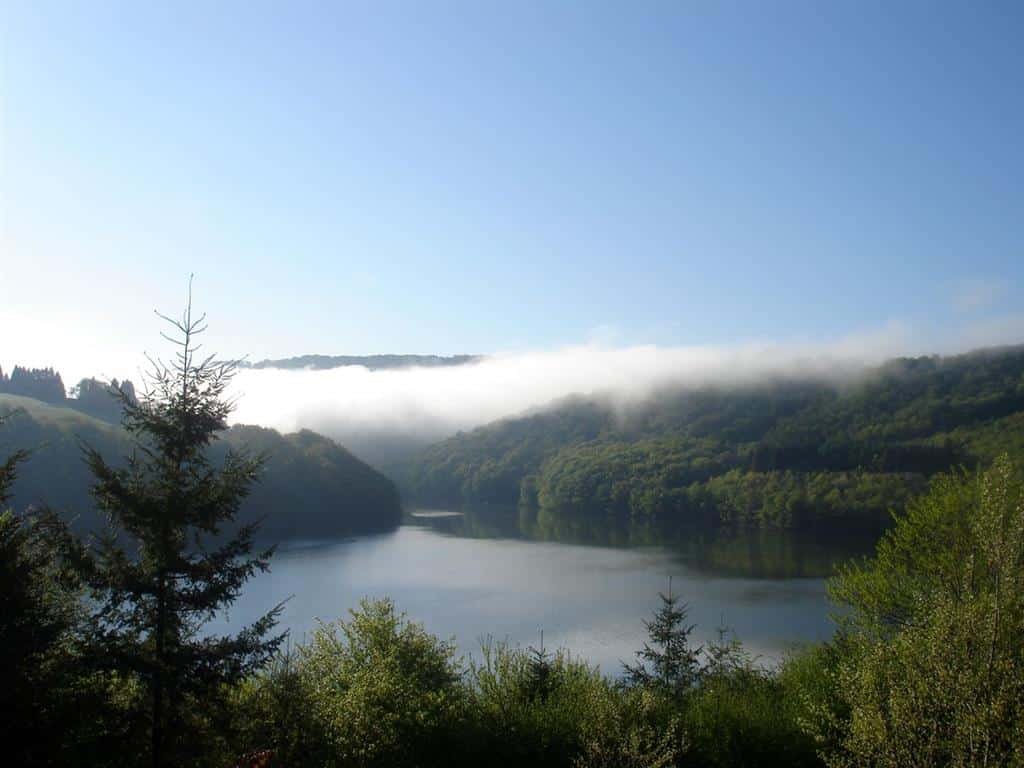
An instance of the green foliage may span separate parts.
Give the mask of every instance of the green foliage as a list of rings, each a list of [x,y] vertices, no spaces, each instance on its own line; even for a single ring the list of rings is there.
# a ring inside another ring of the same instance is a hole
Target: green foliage
[[[698,766],[728,767],[786,765],[819,765],[814,741],[802,732],[787,692],[772,674],[757,669],[738,669],[707,677],[693,694],[685,709],[682,723],[691,745],[687,764]]]
[[[613,684],[584,662],[561,650],[552,654],[533,649],[524,650],[489,641],[483,645],[481,663],[471,663],[469,675],[472,719],[477,753],[492,765],[566,766],[579,759],[582,765],[601,765],[605,756],[635,753],[641,755],[671,754],[670,735],[653,726],[666,725],[670,719],[663,708],[655,707],[653,698],[641,700],[633,695],[624,696]]]
[[[0,711],[7,713],[6,731],[17,756],[8,755],[17,765],[48,764],[56,761],[61,750],[52,737],[51,729],[58,729],[69,712],[61,696],[70,681],[68,676],[73,658],[70,645],[78,617],[74,579],[59,567],[53,536],[60,535],[59,522],[47,516],[18,517],[9,511],[0,512],[0,644],[3,648],[0,660]]]
[[[689,748],[678,716],[664,701],[649,691],[638,689],[627,691],[616,689],[608,692],[597,715],[584,723],[582,748],[572,764],[576,768],[672,768],[680,763]]]
[[[494,504],[464,508],[461,515],[414,519],[416,525],[426,525],[438,532],[463,538],[512,538],[607,547],[662,547],[672,550],[682,561],[693,564],[702,572],[731,577],[742,576],[757,578],[807,578],[833,575],[837,565],[850,557],[870,550],[878,540],[878,532],[854,527],[843,530],[802,529],[786,530],[773,527],[747,527],[683,528],[651,521],[600,517],[580,512],[522,506],[512,510]]]
[[[541,509],[522,509],[516,535],[604,543],[654,541],[666,519],[791,527],[877,524],[891,508],[903,508],[871,559],[848,564],[830,585],[840,629],[830,643],[796,652],[777,669],[764,669],[723,629],[717,642],[693,649],[684,605],[669,591],[647,628],[649,639],[622,681],[611,680],[569,653],[486,642],[478,662],[463,663],[453,648],[398,612],[389,600],[365,601],[344,621],[319,626],[307,643],[280,655],[266,636],[272,616],[237,637],[207,637],[201,627],[267,559],[251,553],[252,528],[236,521],[260,461],[213,442],[222,433],[277,456],[280,488],[264,497],[264,510],[327,505],[340,494],[397,500],[374,473],[334,444],[308,432],[284,437],[255,427],[223,431],[227,408],[220,396],[231,366],[192,362],[187,341],[177,369],[158,368],[154,393],[124,399],[127,432],[74,411],[5,394],[4,403],[22,407],[0,431],[4,446],[34,447],[30,464],[20,449],[0,465],[0,504],[7,503],[18,474],[34,474],[56,489],[79,478],[62,463],[35,458],[78,454],[75,432],[96,439],[88,456],[99,504],[120,529],[91,547],[80,546],[59,518],[44,511],[0,514],[0,706],[9,713],[4,753],[13,764],[132,766],[158,753],[157,764],[229,766],[241,753],[270,748],[277,764],[293,766],[710,766],[923,766],[1024,764],[1024,473],[1000,450],[1021,448],[1024,353],[897,361],[841,394],[825,386],[788,383],[735,392],[701,392],[668,398],[623,420],[598,404],[572,400],[555,409],[476,431],[431,449],[413,473],[416,485],[440,497],[539,500]],[[753,547],[697,536],[699,550],[716,562],[793,559],[767,536]],[[137,451],[122,464],[110,466],[102,455],[126,452],[131,437]],[[977,472],[948,468],[958,460],[982,465]],[[492,525],[469,515],[459,525]],[[90,600],[82,601],[82,582],[94,589]]]
[[[867,472],[861,470],[834,472],[744,472],[732,470],[709,481],[692,495],[716,510],[722,522],[764,525],[786,528],[795,527],[829,526],[848,529],[857,526],[878,530],[886,525],[893,511],[925,486],[922,476],[911,473],[902,474]]]
[[[530,701],[545,700],[556,685],[555,672],[552,655],[543,645],[543,633],[541,633],[541,644],[539,648],[531,647],[527,648],[527,677],[525,691],[526,696]]]
[[[309,641],[235,688],[234,753],[270,748],[282,764],[292,766],[523,766],[674,766],[685,745],[679,714],[669,700],[650,690],[623,688],[565,652],[548,653],[487,641],[478,660],[464,668],[451,643],[441,641],[398,613],[390,600],[364,601],[347,621],[320,625]]]
[[[79,647],[84,613],[79,601],[81,587],[74,573],[66,565],[63,558],[70,536],[61,520],[44,509],[18,515],[8,510],[0,512],[0,647],[4,648],[0,658],[0,711],[5,713],[4,729],[7,761],[15,765],[38,766],[104,765],[118,742],[125,748],[128,738],[112,693],[114,682],[94,673]],[[4,501],[27,451],[20,451],[0,464],[0,504]]]
[[[695,626],[686,624],[687,606],[681,602],[679,596],[672,594],[670,581],[668,594],[658,593],[661,603],[652,620],[643,622],[650,639],[637,654],[637,665],[623,664],[628,684],[655,691],[676,701],[683,701],[696,684],[700,671],[700,656],[703,649],[691,647],[690,637]]]
[[[798,726],[804,735],[802,742],[815,744],[819,749],[831,750],[842,738],[842,723],[848,713],[848,708],[842,699],[838,686],[838,669],[847,652],[843,636],[839,635],[830,642],[804,647],[790,654],[783,662],[778,672],[777,679],[783,691],[785,708],[791,715],[790,722]]]
[[[759,668],[738,640],[722,627],[718,641],[706,645],[699,685],[692,692],[685,708],[682,723],[691,745],[687,764],[708,767],[780,765],[797,766],[814,766],[819,764],[814,740],[802,731],[800,724],[799,696],[787,677],[788,663],[781,672]]]
[[[980,503],[980,486],[973,476],[961,470],[933,478],[929,493],[910,502],[898,519],[898,524],[879,540],[874,559],[858,562],[852,562],[841,568],[839,577],[830,583],[830,595],[835,602],[853,607],[853,612],[842,617],[843,623],[858,631],[882,638],[910,624],[923,602],[930,600],[933,595],[946,592],[961,593],[968,585],[962,581],[961,565],[969,559],[976,542],[971,541],[971,524]]]
[[[292,765],[404,764],[409,765],[739,766],[808,765],[931,765],[1011,764],[1021,759],[1020,730],[1024,692],[1024,653],[1018,640],[1024,630],[1024,522],[1020,474],[1005,457],[979,475],[960,472],[936,476],[928,494],[910,503],[871,561],[850,564],[830,588],[841,605],[841,631],[831,643],[794,654],[777,671],[761,669],[726,632],[700,652],[690,648],[684,610],[670,593],[647,628],[651,636],[630,676],[634,685],[618,685],[567,654],[486,643],[481,660],[463,676],[450,648],[395,613],[391,603],[367,604],[348,623],[326,627],[295,659],[243,683],[240,709],[250,714],[247,746],[273,746]]]
[[[891,509],[898,506],[924,486],[922,475],[869,472],[864,470],[801,472],[787,470],[757,471],[735,468],[729,461],[704,459],[699,448],[678,441],[656,440],[636,443],[590,443],[564,449],[543,465],[536,495],[541,506],[571,512],[602,511],[641,520],[663,521],[672,520],[689,524],[751,524],[786,528],[843,523],[880,529],[887,523]]]
[[[386,530],[397,526],[401,519],[401,503],[394,483],[333,441],[309,430],[283,435],[273,430],[254,426],[235,425],[225,433],[224,443],[231,449],[257,452],[267,457],[258,487],[248,499],[241,513],[247,519],[262,519],[261,535],[276,540],[301,537],[324,537]]]
[[[0,511],[0,643],[5,651],[0,656],[0,680],[6,681],[0,688],[0,708],[7,713],[32,713],[33,717],[15,716],[11,729],[16,736],[17,762],[28,764],[49,762],[37,752],[47,744],[42,738],[47,727],[54,725],[48,688],[53,681],[50,667],[52,658],[59,655],[59,647],[72,627],[74,619],[74,604],[69,598],[68,585],[54,567],[55,560],[45,529],[32,521],[18,518],[10,510]],[[5,504],[19,465],[28,455],[22,451],[7,457],[0,466],[0,504]]]
[[[6,506],[10,500],[11,496],[11,487],[17,477],[19,465],[28,458],[29,454],[26,449],[22,448],[12,452],[4,461],[0,466],[0,507]],[[9,420],[9,416],[7,417],[0,416],[0,426],[2,426]]]
[[[407,497],[430,503],[528,503],[605,518],[610,515],[689,526],[723,523],[789,527],[880,528],[888,524],[890,513],[925,488],[929,477],[961,464],[989,463],[999,451],[1024,448],[1024,349],[1016,348],[945,358],[895,359],[842,389],[816,382],[782,381],[754,386],[664,393],[623,413],[607,404],[573,398],[536,413],[491,424],[431,446],[405,469],[401,481]]]
[[[851,613],[835,680],[839,701],[820,718],[831,765],[919,766],[1016,764],[1024,758],[1024,647],[1020,640],[1024,627],[1024,496],[1018,468],[1004,455],[988,470],[974,475],[959,473],[937,478],[928,494],[913,504],[881,544],[874,560],[851,567],[837,579],[832,593],[848,606]]]
[[[272,540],[299,537],[331,536],[389,529],[400,522],[401,507],[395,484],[334,442],[308,430],[282,435],[274,430],[236,424],[219,434],[220,439],[208,448],[212,463],[222,466],[229,449],[267,455],[260,482],[244,501],[239,513],[239,520],[263,519],[260,537]],[[100,529],[104,522],[93,509],[87,492],[92,480],[87,466],[81,459],[81,443],[86,443],[106,457],[124,456],[131,452],[131,440],[123,428],[65,406],[48,405],[32,399],[0,394],[0,414],[11,413],[5,429],[0,430],[0,452],[13,452],[24,447],[32,448],[34,460],[25,465],[11,488],[12,501],[20,507],[42,503],[62,512],[80,533]]]
[[[359,609],[351,611],[349,620],[320,625],[306,644],[278,658],[271,666],[245,681],[236,694],[237,752],[271,748],[282,764],[293,766],[411,766],[448,765],[464,746],[456,737],[467,714],[461,664],[451,643],[441,641],[396,611],[393,602],[387,600],[363,601]]]
[[[326,766],[389,766],[443,764],[453,723],[458,719],[460,703],[460,668],[452,644],[440,641],[396,611],[391,600],[364,601],[348,622],[320,625],[308,645],[298,650],[304,683],[309,693],[310,713],[322,726],[326,734],[329,754]]]
[[[578,768],[621,766],[706,766],[819,765],[815,741],[800,728],[810,708],[802,703],[821,685],[820,649],[814,648],[789,660],[780,672],[760,670],[735,639],[723,639],[706,648],[706,660],[683,699],[671,697],[660,686],[629,686],[602,676],[596,669],[562,651],[548,653],[488,640],[463,676],[450,648],[398,614],[390,602],[364,603],[348,622],[323,626],[311,643],[244,684],[238,713],[244,735],[236,751],[271,747],[284,765],[297,766],[394,764],[415,765],[574,766]]]
[[[570,398],[555,409],[517,419],[511,419],[455,436],[428,448],[417,461],[400,472],[401,480],[411,496],[422,502],[444,504],[463,501],[516,503],[520,495],[521,480],[527,475],[536,474],[543,460],[557,452],[562,446],[594,439],[605,429],[609,414],[600,405]]]
[[[256,674],[249,676],[230,691],[233,717],[229,733],[232,749],[227,753],[237,755],[267,749],[272,750],[277,761],[286,766],[323,766],[329,761],[330,745],[327,730],[320,718],[313,716],[310,692],[298,653],[289,648],[277,656]]]
[[[660,594],[661,604],[652,621],[645,622],[650,639],[637,654],[639,662],[636,666],[625,665],[626,676],[621,690],[625,695],[642,693],[655,697],[671,713],[668,718],[663,714],[660,721],[678,729],[685,739],[685,764],[710,767],[780,765],[819,765],[815,742],[801,727],[800,695],[793,682],[793,671],[784,676],[758,667],[742,645],[726,628],[720,628],[718,640],[695,650],[689,643],[694,626],[686,624],[686,609],[670,591],[668,595]],[[631,743],[630,738],[617,738],[619,745]]]
[[[110,522],[109,530],[93,545],[76,547],[73,561],[91,593],[92,616],[86,638],[98,666],[128,677],[144,692],[146,725],[150,738],[149,756],[154,766],[199,762],[212,749],[204,731],[223,713],[223,687],[238,682],[271,658],[281,638],[267,638],[278,612],[274,610],[234,636],[204,636],[203,625],[236,599],[245,583],[255,572],[267,570],[270,551],[252,555],[255,525],[243,525],[232,535],[222,535],[222,527],[232,524],[261,467],[262,459],[228,451],[221,466],[213,466],[206,449],[225,428],[231,405],[223,396],[234,370],[233,364],[195,358],[196,336],[204,330],[202,318],[193,321],[190,305],[180,321],[170,321],[180,334],[178,353],[172,365],[155,362],[147,391],[138,401],[123,395],[124,423],[135,449],[123,467],[112,467],[95,448],[86,448],[86,460],[94,478],[93,495]]]

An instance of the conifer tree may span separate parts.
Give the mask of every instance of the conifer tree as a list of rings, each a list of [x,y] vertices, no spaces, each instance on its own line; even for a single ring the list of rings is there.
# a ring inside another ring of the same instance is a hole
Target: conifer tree
[[[44,508],[17,513],[7,507],[19,464],[30,455],[26,450],[17,450],[0,464],[0,649],[0,712],[4,713],[2,728],[5,764],[24,765],[46,765],[69,764],[61,749],[75,740],[69,734],[68,716],[77,716],[76,707],[86,699],[88,692],[75,677],[74,659],[67,648],[79,616],[75,575],[63,566],[59,554],[68,537],[67,528],[57,516]],[[8,416],[0,416],[1,429]]]
[[[701,647],[693,648],[690,644],[690,636],[696,625],[686,625],[688,609],[672,591],[670,578],[668,594],[658,593],[661,603],[652,620],[643,622],[650,638],[636,654],[638,663],[634,665],[623,663],[627,684],[655,689],[678,699],[683,698],[696,682],[700,671]]]
[[[554,676],[555,666],[552,656],[544,647],[543,630],[540,635],[540,648],[530,646],[527,651],[526,684],[526,696],[529,701],[546,701],[551,692],[555,682]]]
[[[194,763],[200,738],[197,712],[206,718],[216,715],[224,683],[231,683],[266,663],[280,645],[283,635],[270,637],[281,605],[235,636],[211,636],[202,626],[237,598],[243,585],[255,572],[267,570],[272,550],[255,553],[253,540],[258,524],[236,525],[240,505],[258,476],[264,459],[230,451],[222,464],[211,464],[207,449],[225,427],[232,405],[224,395],[237,364],[199,356],[197,338],[205,329],[205,316],[192,318],[190,285],[188,304],[180,320],[159,315],[173,326],[173,335],[161,334],[179,348],[170,364],[151,358],[151,372],[143,395],[136,399],[120,391],[124,425],[134,442],[134,451],[123,467],[112,466],[96,451],[86,447],[86,460],[94,477],[93,496],[110,521],[107,532],[83,554],[81,565],[96,602],[91,640],[101,664],[134,678],[145,693],[145,722],[153,767]]]
[[[0,508],[5,508],[11,497],[10,488],[13,484],[17,476],[17,469],[19,464],[29,457],[28,451],[24,449],[20,449],[5,458],[4,462],[0,464]],[[11,417],[10,413],[0,417],[0,428]]]

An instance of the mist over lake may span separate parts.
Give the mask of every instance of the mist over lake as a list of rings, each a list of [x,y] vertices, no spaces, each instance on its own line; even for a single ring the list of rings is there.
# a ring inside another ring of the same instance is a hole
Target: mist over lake
[[[1024,3],[443,3],[59,2],[5,3],[0,18],[0,692],[4,765],[50,768],[925,768],[1024,765],[1024,96]]]

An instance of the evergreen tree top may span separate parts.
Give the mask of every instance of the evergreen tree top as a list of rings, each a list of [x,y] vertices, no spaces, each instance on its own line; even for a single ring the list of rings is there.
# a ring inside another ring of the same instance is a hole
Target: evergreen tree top
[[[701,647],[692,647],[689,640],[696,625],[687,624],[688,608],[677,595],[673,595],[670,578],[668,594],[659,592],[660,605],[652,619],[643,621],[649,637],[643,648],[636,653],[637,663],[633,665],[623,663],[627,684],[658,689],[676,698],[683,698],[695,684],[699,676]]]

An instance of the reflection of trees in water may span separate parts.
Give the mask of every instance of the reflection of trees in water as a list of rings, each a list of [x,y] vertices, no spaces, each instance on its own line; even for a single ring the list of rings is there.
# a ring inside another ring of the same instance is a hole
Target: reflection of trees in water
[[[698,569],[724,575],[751,576],[762,578],[794,578],[831,576],[837,565],[851,558],[870,553],[877,539],[877,534],[863,533],[854,535],[818,534],[808,531],[789,531],[776,529],[724,528],[707,534],[688,537],[678,542],[692,565]]]
[[[466,538],[513,539],[623,548],[642,547],[660,547],[672,551],[683,564],[699,571],[721,576],[764,578],[816,578],[831,575],[839,563],[871,552],[880,533],[876,531],[825,531],[743,527],[675,526],[638,521],[615,515],[597,516],[543,507],[480,506],[465,508],[462,515],[415,520],[415,524],[425,526],[442,534]]]

